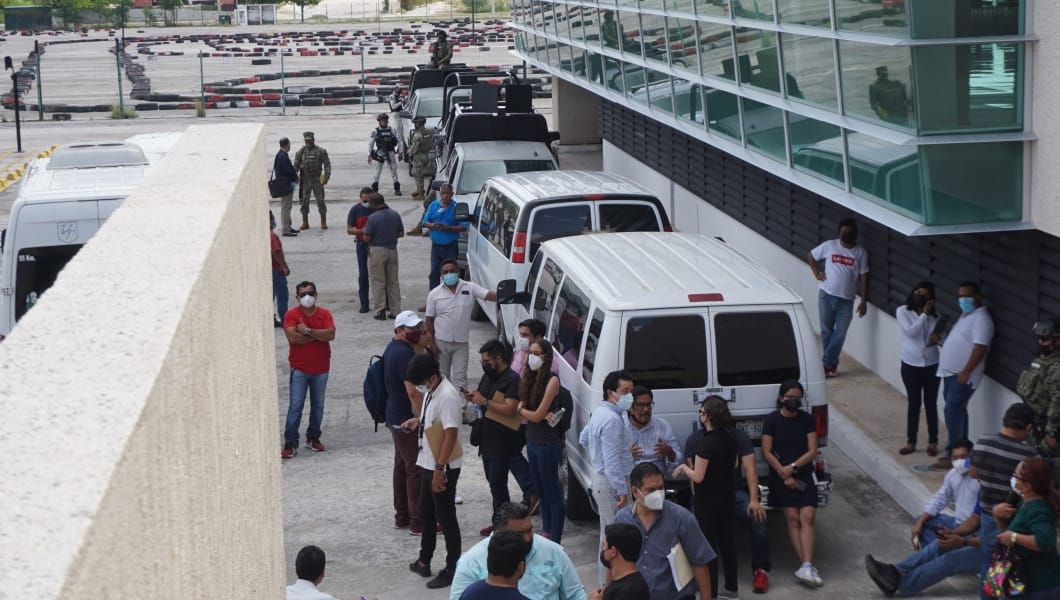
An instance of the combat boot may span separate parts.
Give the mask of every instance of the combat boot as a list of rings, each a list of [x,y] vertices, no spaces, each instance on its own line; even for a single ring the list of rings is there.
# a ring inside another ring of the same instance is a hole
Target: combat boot
[[[410,196],[414,199],[415,199],[419,200],[423,198],[424,193],[422,189],[422,188],[415,190],[415,192]]]
[[[378,181],[371,183],[371,187],[373,191],[374,192],[378,192],[379,184],[378,186]]]
[[[415,228],[406,232],[406,236],[419,236],[423,235],[424,231],[421,224],[418,223]]]
[[[328,229],[328,227],[325,215],[321,215],[320,218],[320,227],[323,231],[324,230]]]
[[[400,184],[395,182],[394,186],[394,190],[395,196],[399,196],[401,195]]]
[[[304,214],[302,218],[302,223],[299,229],[302,230],[306,230],[310,228],[310,226],[308,220],[308,215]]]

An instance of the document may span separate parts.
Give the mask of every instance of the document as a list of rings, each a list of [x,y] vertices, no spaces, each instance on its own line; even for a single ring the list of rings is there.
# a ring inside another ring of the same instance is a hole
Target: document
[[[684,589],[694,577],[692,567],[682,546],[679,542],[671,550],[667,557],[675,586],[678,592]]]
[[[439,458],[445,431],[443,428],[440,420],[436,420],[428,427],[424,431],[424,436],[428,443],[429,447],[436,462],[440,462]],[[462,456],[462,447],[458,436],[451,453],[448,458],[447,463],[452,461]]]
[[[484,414],[485,418],[492,420],[514,431],[518,431],[521,425],[522,419],[517,412],[511,416],[501,415],[497,410],[490,408]],[[499,403],[505,403],[505,397],[503,392],[499,391],[494,394],[493,401]]]

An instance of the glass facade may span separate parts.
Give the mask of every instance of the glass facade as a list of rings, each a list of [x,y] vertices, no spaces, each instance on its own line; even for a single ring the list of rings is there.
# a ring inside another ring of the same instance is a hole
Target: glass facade
[[[1022,220],[1026,0],[617,0],[594,2],[575,0],[511,0],[519,52],[586,87],[622,96],[630,105],[671,118],[709,142],[713,138],[739,144],[751,152],[927,225],[954,225]],[[985,175],[969,179],[967,172]]]

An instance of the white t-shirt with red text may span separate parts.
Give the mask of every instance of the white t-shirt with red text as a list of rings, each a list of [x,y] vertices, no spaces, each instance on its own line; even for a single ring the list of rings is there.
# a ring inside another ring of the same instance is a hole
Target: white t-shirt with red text
[[[857,282],[860,275],[868,272],[868,258],[867,251],[860,246],[849,248],[844,247],[837,238],[823,242],[811,251],[811,256],[817,261],[824,261],[824,273],[827,278],[819,283],[819,288],[829,295],[853,301],[857,290]]]

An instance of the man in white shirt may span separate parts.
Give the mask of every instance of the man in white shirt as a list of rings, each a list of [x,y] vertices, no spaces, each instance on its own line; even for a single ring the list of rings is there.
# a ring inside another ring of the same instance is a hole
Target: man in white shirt
[[[925,547],[936,540],[938,529],[952,530],[972,515],[979,496],[979,482],[969,474],[970,460],[973,443],[967,439],[956,442],[951,454],[953,467],[946,475],[941,486],[927,503],[912,529],[912,538],[916,539],[920,547]],[[951,503],[954,508],[954,516],[942,513]]]
[[[663,419],[655,419],[652,414],[654,402],[652,390],[646,386],[635,386],[632,392],[634,399],[632,406],[622,417],[631,439],[630,450],[635,463],[652,462],[663,472],[670,472],[672,466],[681,462],[684,457],[669,423]]]
[[[855,292],[862,298],[856,310],[860,319],[867,313],[867,289],[868,255],[865,249],[857,245],[857,225],[854,219],[847,218],[840,221],[839,239],[827,240],[811,250],[808,255],[808,262],[815,277],[819,282],[819,306],[823,367],[827,377],[836,377],[839,358],[852,317]],[[819,265],[820,261],[824,263],[823,271]]]
[[[469,351],[468,346],[472,308],[477,299],[496,301],[496,293],[474,283],[460,279],[457,261],[447,258],[441,262],[441,275],[442,283],[428,293],[426,307],[426,325],[435,342],[441,374],[446,377],[458,388],[466,388]]]
[[[935,469],[946,470],[952,466],[950,454],[956,441],[968,438],[969,432],[967,406],[972,395],[982,379],[986,355],[994,333],[994,324],[983,302],[979,284],[973,281],[966,281],[960,284],[958,292],[958,305],[961,311],[961,315],[941,344],[938,372],[943,381],[944,417],[948,436],[945,456],[931,466]]]
[[[424,577],[431,577],[430,563],[437,543],[436,523],[440,523],[445,540],[446,552],[445,567],[425,585],[430,589],[448,587],[452,581],[456,565],[461,553],[461,537],[455,510],[455,492],[462,464],[458,429],[461,424],[461,411],[464,401],[459,391],[440,374],[437,360],[428,354],[416,355],[410,362],[406,379],[415,386],[424,398],[421,416],[404,421],[401,427],[418,432],[419,448],[416,464],[421,470],[420,509],[423,528],[419,556],[409,567],[411,571]],[[437,437],[430,431],[432,427],[439,427],[442,431]]]
[[[333,596],[319,591],[316,586],[324,579],[326,556],[323,550],[316,546],[310,545],[302,548],[297,555],[295,564],[298,580],[293,584],[286,587],[286,600],[334,600]]]

